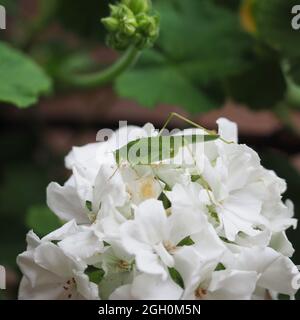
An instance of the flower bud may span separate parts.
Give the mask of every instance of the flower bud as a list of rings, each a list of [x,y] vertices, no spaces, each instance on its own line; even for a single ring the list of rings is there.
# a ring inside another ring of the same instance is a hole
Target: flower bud
[[[132,11],[134,14],[145,13],[149,12],[149,11],[151,8],[151,4],[149,0],[123,0],[122,3],[129,7]]]
[[[111,15],[113,17],[117,17],[119,12],[120,7],[118,5],[114,5],[110,4],[109,6]]]
[[[133,24],[129,23],[124,23],[123,29],[123,33],[126,35],[130,36],[134,35],[135,31],[136,31],[136,27]]]
[[[147,47],[151,47],[157,38],[159,31],[159,21],[158,16],[150,12],[151,4],[150,0],[121,0],[121,2],[115,5],[110,5],[110,17],[101,20],[109,32],[107,43],[110,46],[118,50],[124,50],[133,45],[140,49],[143,49]]]
[[[108,31],[112,32],[116,31],[119,27],[119,21],[116,19],[112,17],[109,17],[101,19],[102,22]]]
[[[158,27],[159,21],[158,16],[148,16],[144,14],[142,16],[141,14],[138,20],[138,24],[141,30],[150,37],[156,37],[158,34],[159,29]]]

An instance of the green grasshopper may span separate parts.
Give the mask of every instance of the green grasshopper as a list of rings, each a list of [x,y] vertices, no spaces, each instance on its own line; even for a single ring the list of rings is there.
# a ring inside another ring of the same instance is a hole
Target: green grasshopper
[[[123,161],[129,162],[132,166],[141,164],[146,165],[150,165],[156,162],[174,158],[182,147],[201,142],[213,141],[218,139],[222,139],[224,142],[229,143],[221,138],[215,131],[208,130],[202,127],[190,120],[176,113],[171,113],[157,137],[150,137],[137,139],[128,143],[128,144],[119,149],[114,152],[115,158],[118,165]],[[208,134],[204,135],[200,135],[172,136],[162,136],[163,132],[174,116],[188,123],[197,128],[204,130]]]

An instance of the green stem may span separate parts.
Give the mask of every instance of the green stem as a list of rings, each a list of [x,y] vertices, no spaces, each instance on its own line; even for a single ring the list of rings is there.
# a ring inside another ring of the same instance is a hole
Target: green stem
[[[134,46],[130,46],[125,52],[115,63],[106,69],[101,71],[90,74],[75,74],[67,72],[62,75],[63,80],[66,84],[78,87],[85,88],[89,88],[104,85],[111,82],[130,67],[136,62],[140,55],[140,51]]]
[[[286,98],[288,103],[294,106],[300,107],[300,87],[294,83],[291,79],[287,79],[287,96]]]

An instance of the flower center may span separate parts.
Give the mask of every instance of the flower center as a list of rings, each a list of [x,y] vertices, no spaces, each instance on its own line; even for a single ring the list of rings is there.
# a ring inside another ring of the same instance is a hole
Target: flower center
[[[152,179],[148,178],[142,182],[140,190],[142,197],[146,199],[155,198],[155,192],[153,184],[154,184]]]
[[[174,254],[177,248],[175,244],[174,246],[170,241],[164,241],[163,244],[165,248],[170,254]]]
[[[199,288],[195,290],[195,297],[199,299],[203,299],[207,294],[207,290],[200,287]]]
[[[127,261],[123,260],[119,260],[119,262],[117,264],[118,268],[120,268],[122,270],[126,270],[126,271],[130,269],[130,265]]]

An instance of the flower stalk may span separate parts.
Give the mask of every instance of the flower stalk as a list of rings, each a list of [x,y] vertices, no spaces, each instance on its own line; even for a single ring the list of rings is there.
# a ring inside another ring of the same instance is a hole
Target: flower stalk
[[[101,86],[111,82],[133,65],[138,59],[143,49],[152,47],[158,36],[159,32],[159,19],[157,14],[153,13],[150,0],[122,0],[115,5],[110,5],[110,16],[101,20],[108,32],[107,41],[108,46],[119,51],[124,51],[123,55],[112,65],[106,69],[88,74],[83,74],[71,72],[64,72],[62,78],[66,84],[78,87],[86,88]]]

